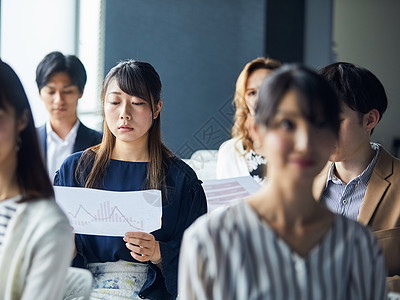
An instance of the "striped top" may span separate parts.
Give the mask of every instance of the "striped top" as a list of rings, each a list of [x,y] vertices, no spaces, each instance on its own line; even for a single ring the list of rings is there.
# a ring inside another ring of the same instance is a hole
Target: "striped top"
[[[17,205],[16,201],[20,199],[20,195],[19,194],[18,196],[8,199],[1,201],[0,202],[0,259],[3,252],[3,242],[8,225],[16,211],[17,207]]]
[[[375,238],[369,229],[340,215],[336,215],[332,226],[318,245],[313,248],[306,257],[302,257],[293,252],[290,248],[265,222],[261,221],[246,201],[244,201],[199,219],[185,232],[180,255],[179,276],[179,299],[212,299],[216,300],[231,299],[349,299],[386,299],[386,272],[384,260],[381,250]]]

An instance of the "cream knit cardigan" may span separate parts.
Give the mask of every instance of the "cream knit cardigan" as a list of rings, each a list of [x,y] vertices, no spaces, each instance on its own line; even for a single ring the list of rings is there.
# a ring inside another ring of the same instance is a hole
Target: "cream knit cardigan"
[[[72,257],[73,240],[71,227],[65,215],[54,200],[41,199],[36,201],[17,204],[17,210],[8,225],[2,247],[2,254],[0,258],[0,299],[9,300],[20,299],[53,300],[62,299],[65,287],[67,270],[70,265]]]

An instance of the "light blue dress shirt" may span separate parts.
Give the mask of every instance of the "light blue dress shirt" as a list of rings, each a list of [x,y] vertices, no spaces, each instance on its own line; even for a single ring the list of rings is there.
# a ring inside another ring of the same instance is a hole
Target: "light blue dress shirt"
[[[371,143],[371,147],[375,152],[375,156],[364,171],[360,175],[353,179],[347,184],[346,184],[335,175],[335,164],[332,162],[329,172],[325,188],[320,201],[325,204],[331,211],[342,215],[354,220],[357,220],[359,212],[365,193],[368,183],[380,152],[379,144]]]

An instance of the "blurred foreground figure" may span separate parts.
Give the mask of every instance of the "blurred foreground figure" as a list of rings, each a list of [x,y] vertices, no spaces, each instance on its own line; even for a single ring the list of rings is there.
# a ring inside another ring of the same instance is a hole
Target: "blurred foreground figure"
[[[327,163],[337,141],[339,126],[339,102],[333,90],[323,78],[313,72],[301,67],[284,67],[268,76],[260,87],[255,117],[255,128],[256,140],[260,145],[260,153],[268,158],[268,179],[257,193],[238,203],[199,219],[184,234],[179,267],[179,289],[181,299],[297,299],[386,299],[385,275],[386,271],[382,252],[372,232],[357,222],[331,212],[313,197],[312,186],[315,177]]]
[[[14,71],[4,62],[0,61],[0,271],[0,299],[62,299],[66,280],[67,270],[71,262],[73,247],[72,230],[66,217],[54,200],[53,189],[41,157],[37,136],[28,100],[20,81]]]

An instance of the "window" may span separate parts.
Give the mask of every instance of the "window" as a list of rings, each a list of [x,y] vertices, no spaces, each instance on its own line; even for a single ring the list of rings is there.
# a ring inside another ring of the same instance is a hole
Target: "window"
[[[43,57],[50,52],[59,51],[65,54],[75,54],[82,60],[88,74],[88,80],[83,97],[80,101],[78,109],[81,120],[88,126],[98,130],[102,129],[102,122],[100,96],[100,90],[104,67],[103,58],[104,40],[102,32],[104,16],[101,12],[103,0],[80,1],[62,0],[42,0],[38,1],[24,0],[1,0],[1,14],[0,53],[2,60],[9,64],[16,72],[20,78],[30,101],[36,125],[41,126],[48,118],[48,113],[39,96],[35,80],[36,67]]]

